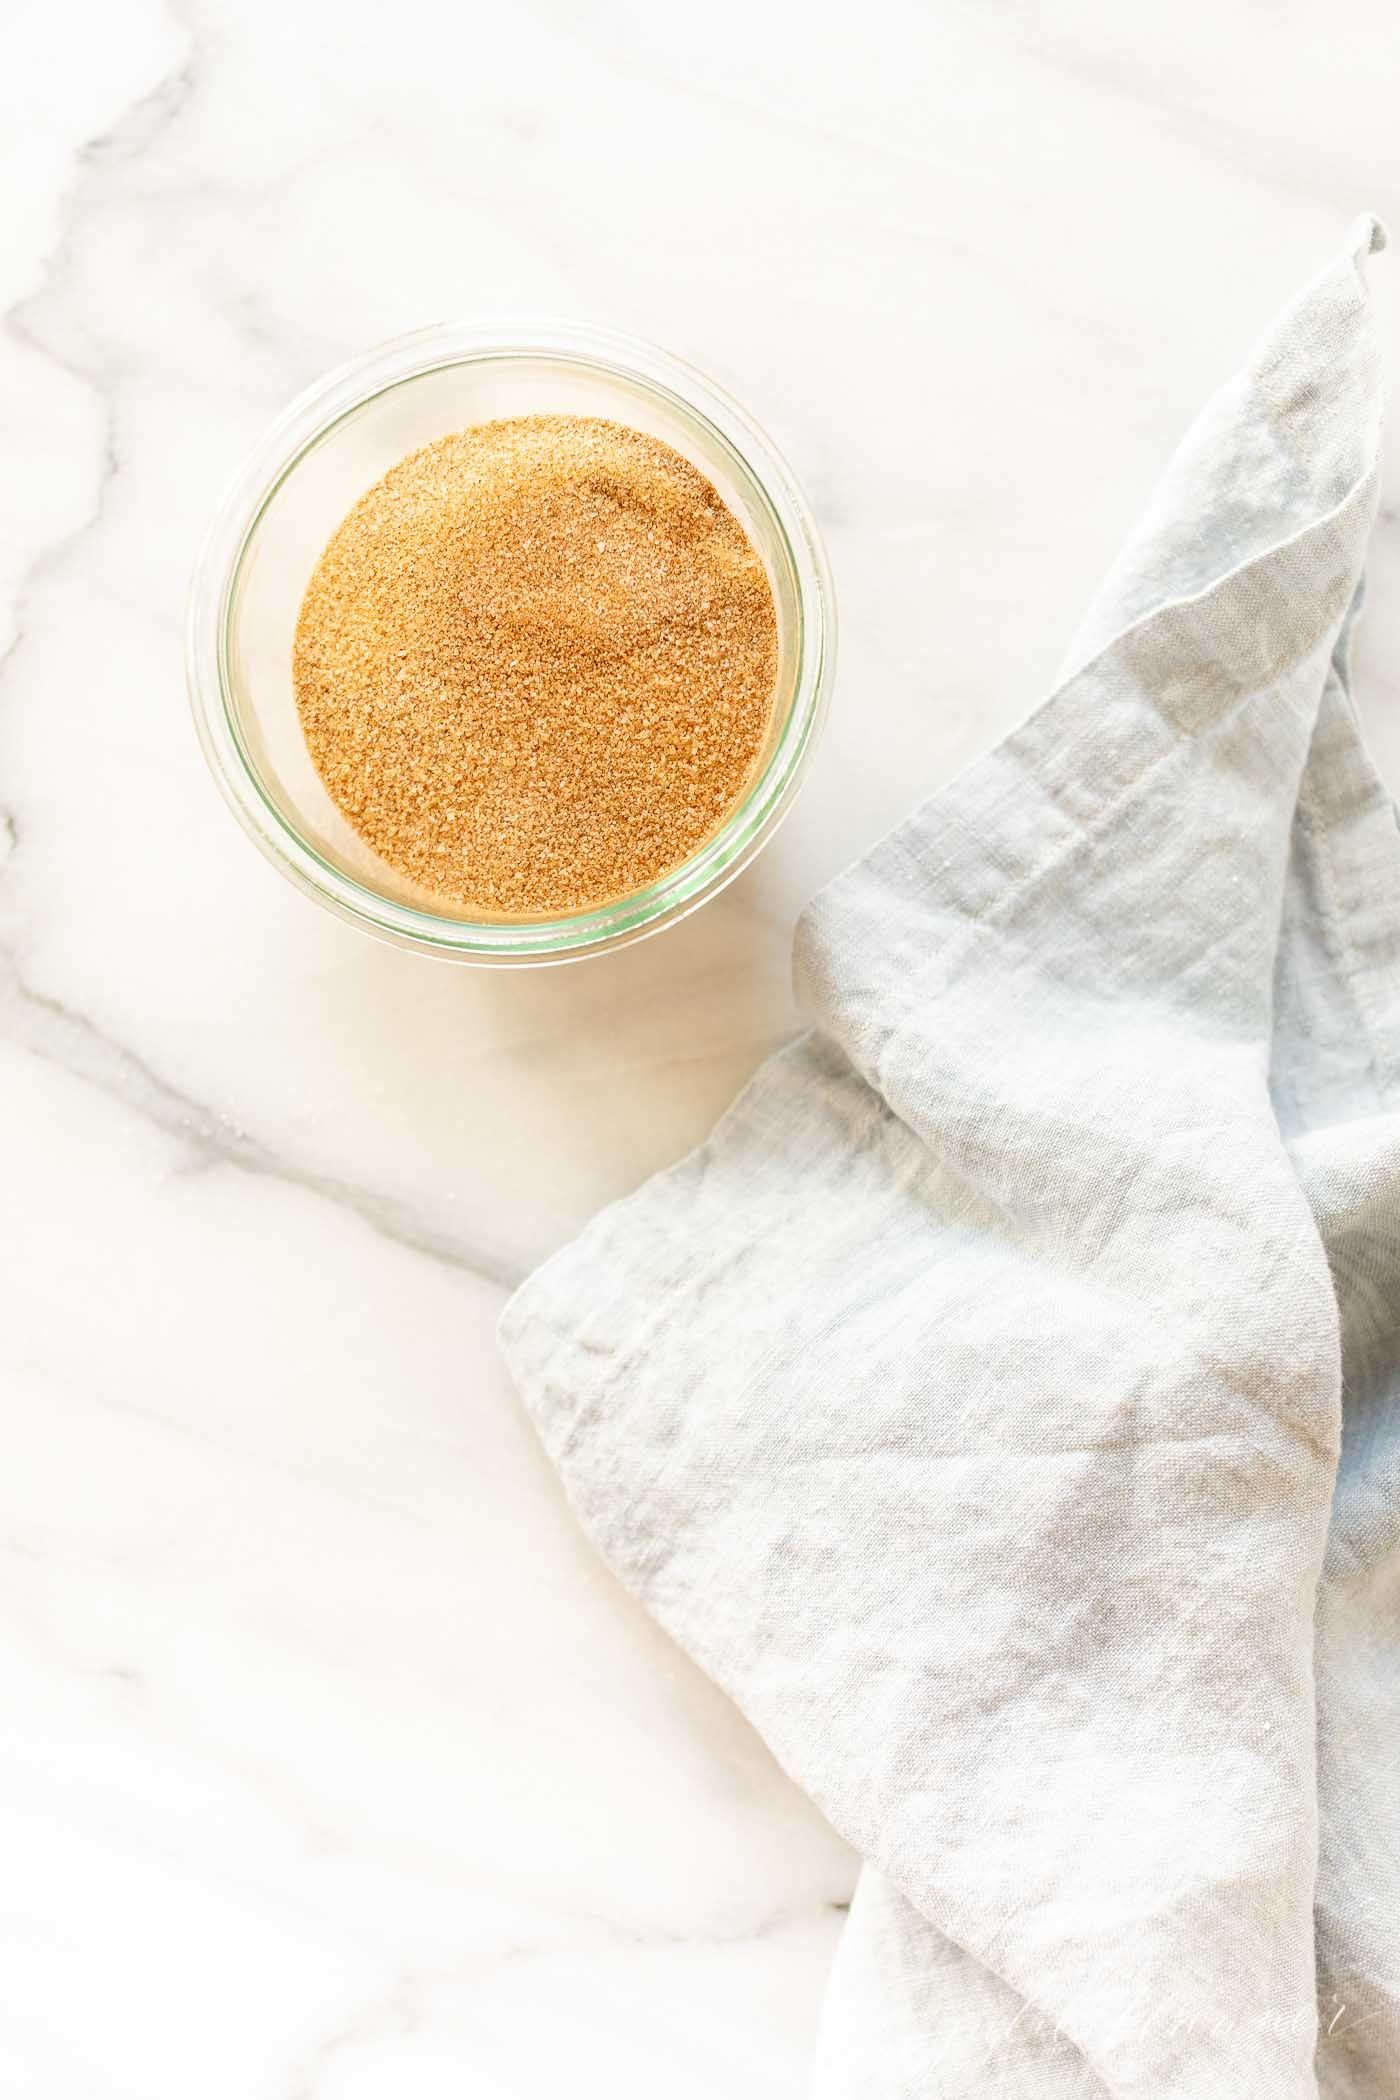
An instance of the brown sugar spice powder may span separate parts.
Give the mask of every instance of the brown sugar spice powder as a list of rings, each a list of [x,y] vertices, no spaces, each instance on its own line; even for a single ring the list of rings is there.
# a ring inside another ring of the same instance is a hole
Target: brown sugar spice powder
[[[770,723],[777,666],[776,616],[768,575],[742,527],[701,473],[662,441],[605,419],[541,415],[489,422],[441,439],[403,459],[354,506],[325,547],[302,604],[294,645],[294,689],[303,730],[315,767],[348,823],[397,871],[459,907],[494,914],[555,914],[592,907],[635,891],[685,860],[724,822],[753,778]]]

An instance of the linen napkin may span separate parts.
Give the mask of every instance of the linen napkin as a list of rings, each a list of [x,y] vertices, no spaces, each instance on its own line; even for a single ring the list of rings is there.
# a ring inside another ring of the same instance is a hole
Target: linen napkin
[[[1362,748],[1348,700],[1347,644],[1376,497],[1379,375],[1361,264],[1382,235],[1368,219],[1198,421],[1080,633],[1062,683],[1032,719],[830,886],[799,922],[796,969],[813,1027],[766,1065],[700,1150],[603,1215],[510,1301],[501,1334],[520,1389],[582,1521],[615,1571],[752,1719],[780,1761],[866,1861],[835,1965],[816,2064],[822,2100],[984,2096],[1396,2100],[1400,2064],[1400,832]]]

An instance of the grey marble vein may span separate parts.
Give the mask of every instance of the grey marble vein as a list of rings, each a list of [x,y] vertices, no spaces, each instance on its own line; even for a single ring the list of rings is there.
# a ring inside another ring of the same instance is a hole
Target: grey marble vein
[[[220,1163],[302,1190],[355,1215],[380,1235],[411,1251],[426,1255],[503,1289],[513,1289],[524,1271],[492,1250],[438,1230],[406,1204],[381,1191],[298,1167],[217,1111],[169,1084],[133,1050],[100,1029],[89,1017],[27,987],[13,954],[0,949],[0,1030],[20,1048],[99,1088],[104,1094],[190,1148],[195,1171]]]

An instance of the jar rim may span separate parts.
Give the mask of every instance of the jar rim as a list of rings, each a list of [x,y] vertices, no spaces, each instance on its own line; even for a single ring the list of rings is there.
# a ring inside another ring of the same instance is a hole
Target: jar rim
[[[559,962],[608,951],[668,927],[715,895],[751,861],[787,814],[825,717],[834,667],[834,603],[826,556],[811,511],[782,455],[754,419],[720,388],[684,362],[639,339],[573,323],[519,320],[439,324],[382,342],[315,381],[270,425],[223,495],[195,568],[187,624],[187,677],[199,740],[218,784],[243,827],[271,860],[302,889],[346,920],[398,945],[467,962],[526,963]],[[723,824],[691,856],[640,890],[596,908],[544,918],[476,919],[450,916],[392,898],[338,866],[302,833],[265,783],[242,731],[231,665],[231,637],[242,577],[266,510],[302,461],[350,417],[401,386],[453,366],[517,360],[571,365],[649,394],[702,429],[737,465],[762,498],[796,586],[796,672],[786,718],[762,769]]]

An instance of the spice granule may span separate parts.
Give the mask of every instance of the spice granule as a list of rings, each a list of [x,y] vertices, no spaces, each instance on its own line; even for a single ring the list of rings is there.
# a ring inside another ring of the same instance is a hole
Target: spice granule
[[[296,700],[309,752],[331,796],[352,827],[399,873],[459,908],[503,915],[551,914],[590,908],[636,891],[688,858],[727,819],[752,779],[769,730],[777,668],[776,614],[768,575],[741,525],[702,473],[661,440],[603,418],[530,415],[486,423],[443,438],[399,461],[351,510],[325,547],[302,603],[292,659]]]

